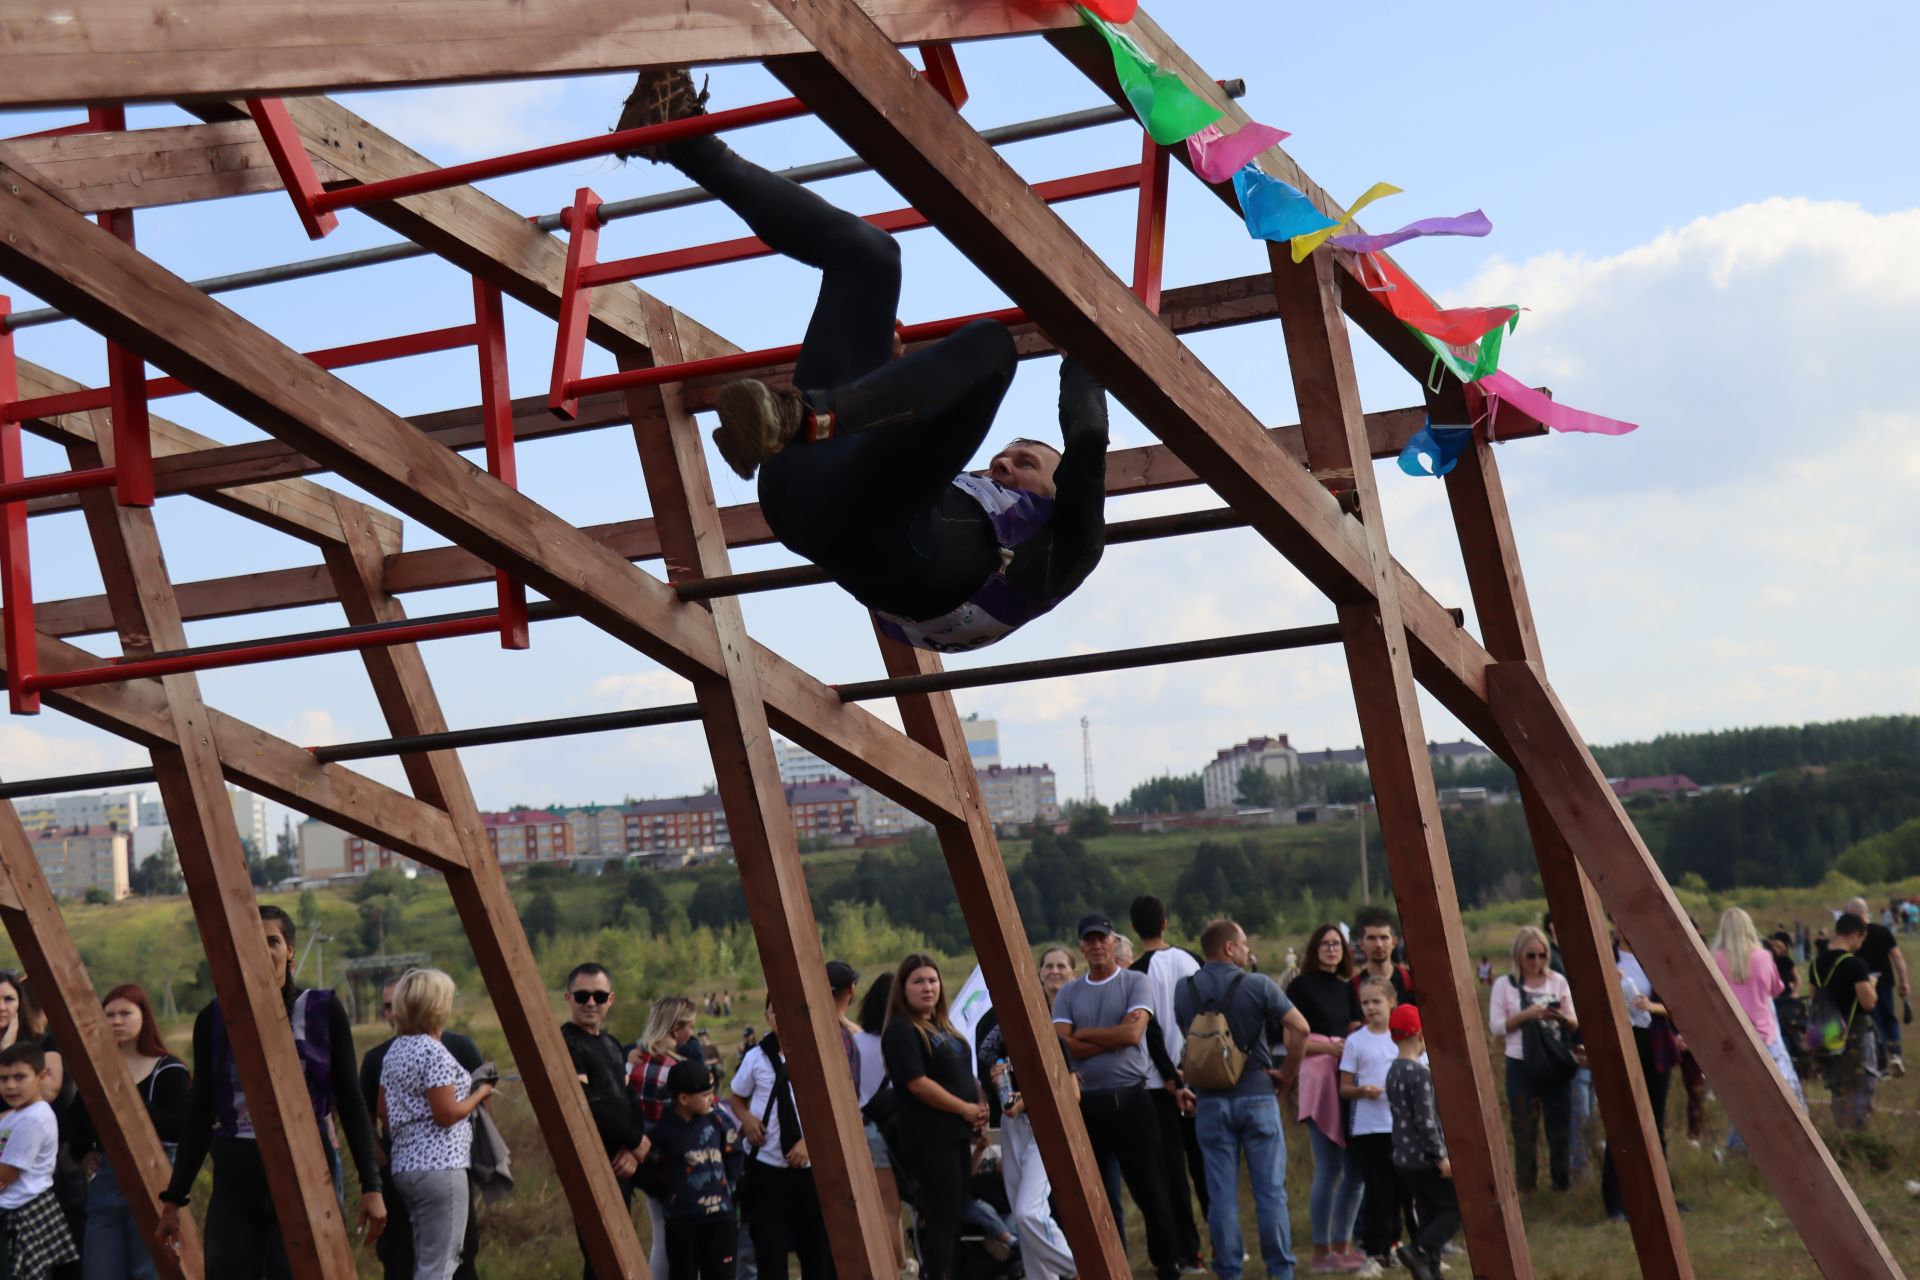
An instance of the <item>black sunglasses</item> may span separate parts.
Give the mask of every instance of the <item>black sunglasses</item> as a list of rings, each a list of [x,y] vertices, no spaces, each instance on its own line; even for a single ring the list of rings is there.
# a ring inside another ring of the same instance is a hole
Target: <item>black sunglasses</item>
[[[576,990],[571,993],[571,997],[576,1004],[585,1005],[590,1002],[602,1005],[606,1004],[612,997],[612,992],[604,990]]]

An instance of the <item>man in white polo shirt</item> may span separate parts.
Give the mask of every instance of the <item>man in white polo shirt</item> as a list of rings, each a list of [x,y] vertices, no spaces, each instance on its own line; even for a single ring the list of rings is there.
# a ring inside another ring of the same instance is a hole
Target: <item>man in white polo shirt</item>
[[[1158,1121],[1148,1089],[1149,1059],[1144,1043],[1153,1006],[1151,986],[1146,975],[1117,967],[1112,923],[1104,914],[1083,916],[1077,932],[1088,972],[1064,986],[1055,997],[1053,1019],[1081,1078],[1081,1108],[1097,1163],[1117,1158],[1128,1189],[1144,1217],[1150,1259],[1158,1280],[1176,1280],[1180,1263],[1164,1179]]]

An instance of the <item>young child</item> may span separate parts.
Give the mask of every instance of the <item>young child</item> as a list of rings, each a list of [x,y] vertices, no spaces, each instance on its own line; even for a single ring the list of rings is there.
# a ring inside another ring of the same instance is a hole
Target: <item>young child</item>
[[[1389,1022],[1396,1005],[1396,991],[1390,978],[1367,973],[1359,984],[1359,1000],[1365,1024],[1346,1038],[1339,1064],[1339,1096],[1353,1103],[1347,1148],[1350,1160],[1356,1163],[1365,1186],[1357,1237],[1363,1255],[1389,1268],[1401,1210],[1401,1195],[1393,1158],[1394,1118],[1385,1097],[1387,1074],[1397,1055]]]
[[[43,1280],[54,1266],[78,1261],[79,1254],[51,1188],[58,1143],[58,1124],[51,1107],[42,1099],[42,1086],[46,1080],[44,1055],[38,1045],[22,1041],[0,1051],[0,1099],[10,1109],[0,1116],[0,1280]]]
[[[739,1226],[733,1194],[743,1171],[744,1155],[733,1128],[716,1115],[712,1073],[702,1060],[686,1060],[672,1066],[666,1081],[674,1102],[650,1131],[651,1146],[640,1176],[641,1186],[665,1205],[665,1240],[670,1280],[734,1280]]]
[[[1435,1108],[1431,1074],[1423,1062],[1424,1044],[1420,1011],[1410,1005],[1394,1009],[1388,1025],[1399,1056],[1388,1068],[1385,1087],[1392,1118],[1392,1161],[1414,1206],[1418,1229],[1415,1241],[1398,1249],[1398,1260],[1416,1280],[1439,1280],[1442,1250],[1460,1226],[1460,1217],[1447,1149]]]

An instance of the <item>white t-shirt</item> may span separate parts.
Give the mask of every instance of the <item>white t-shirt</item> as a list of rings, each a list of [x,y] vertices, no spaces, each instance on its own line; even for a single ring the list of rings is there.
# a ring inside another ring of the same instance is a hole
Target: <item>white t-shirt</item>
[[[787,1163],[781,1144],[779,1108],[777,1104],[770,1106],[776,1076],[773,1065],[759,1045],[755,1045],[743,1058],[730,1084],[730,1091],[735,1098],[744,1099],[751,1114],[757,1119],[765,1115],[765,1137],[755,1154],[756,1160],[774,1167],[785,1168]],[[866,1053],[863,1046],[862,1061],[864,1066]]]
[[[1354,1099],[1350,1132],[1356,1135],[1391,1134],[1393,1129],[1391,1111],[1384,1091],[1388,1069],[1398,1057],[1398,1049],[1389,1032],[1375,1032],[1364,1026],[1352,1032],[1346,1039],[1338,1067],[1340,1072],[1353,1074],[1356,1085],[1373,1085],[1383,1090],[1381,1097]]]
[[[857,1103],[863,1108],[872,1098],[887,1075],[883,1056],[880,1036],[862,1030],[854,1033],[854,1040],[860,1054],[860,1072],[857,1082]]]
[[[380,1082],[385,1094],[389,1128],[392,1139],[391,1169],[396,1173],[469,1168],[473,1125],[470,1116],[445,1129],[434,1120],[426,1095],[429,1089],[451,1085],[457,1102],[471,1093],[471,1077],[437,1038],[422,1034],[398,1036],[390,1045],[382,1064]]]
[[[1198,971],[1199,963],[1191,954],[1182,949],[1169,946],[1146,953],[1148,964],[1145,972],[1152,994],[1152,1012],[1162,1033],[1162,1040],[1171,1061],[1178,1065],[1184,1049],[1184,1039],[1181,1035],[1174,1016],[1174,992],[1177,985]],[[1152,1088],[1162,1088],[1165,1082],[1149,1058],[1148,1086]]]
[[[0,1193],[0,1211],[18,1209],[51,1188],[58,1143],[58,1125],[54,1112],[46,1102],[37,1100],[23,1108],[0,1113],[0,1162],[20,1170],[20,1176]]]

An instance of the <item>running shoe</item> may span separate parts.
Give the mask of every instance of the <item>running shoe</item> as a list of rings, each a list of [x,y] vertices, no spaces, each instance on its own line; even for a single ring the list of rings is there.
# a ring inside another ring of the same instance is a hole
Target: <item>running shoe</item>
[[[711,434],[717,448],[732,470],[743,479],[752,479],[758,467],[780,451],[799,434],[810,412],[800,391],[789,387],[774,387],[755,379],[740,379],[723,386],[716,396],[716,408],[721,424]]]
[[[696,94],[688,68],[674,67],[640,71],[635,87],[626,100],[615,132],[666,123],[671,121],[705,114],[709,94],[705,80]],[[667,145],[647,145],[617,152],[624,159],[642,157],[654,163],[666,161]]]

